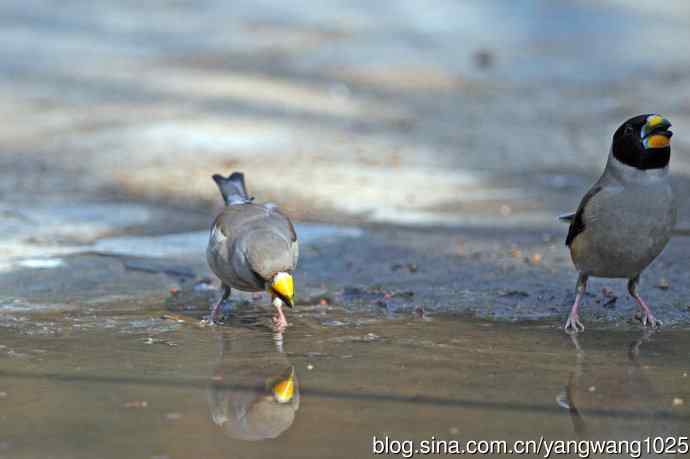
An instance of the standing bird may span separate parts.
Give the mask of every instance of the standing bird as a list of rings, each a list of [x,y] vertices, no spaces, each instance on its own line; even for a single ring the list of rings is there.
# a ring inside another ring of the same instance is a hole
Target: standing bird
[[[569,247],[573,262],[579,272],[574,303],[564,328],[568,332],[577,332],[585,329],[579,319],[578,310],[589,276],[628,279],[628,291],[641,308],[641,323],[655,327],[662,324],[654,316],[650,308],[638,294],[639,275],[660,253],[669,241],[676,220],[677,212],[669,174],[671,123],[665,118],[654,113],[633,117],[621,125],[614,134],[607,164],[601,177],[584,196],[576,212],[561,216],[562,220],[571,222],[565,245]]]
[[[292,273],[296,266],[299,252],[296,232],[290,220],[273,204],[254,204],[246,191],[243,173],[235,172],[226,178],[216,173],[213,178],[219,188],[225,202],[225,208],[216,218],[211,228],[209,243],[207,249],[207,261],[212,270],[222,282],[223,294],[211,313],[211,322],[216,323],[223,303],[229,297],[232,287],[244,291],[266,291],[271,294],[276,313],[274,323],[281,331],[288,325],[282,308],[285,304],[292,308],[294,304],[294,285]]]

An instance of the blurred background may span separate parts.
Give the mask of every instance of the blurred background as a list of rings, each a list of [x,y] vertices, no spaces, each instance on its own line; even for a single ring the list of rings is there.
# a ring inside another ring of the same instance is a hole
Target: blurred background
[[[553,216],[577,206],[578,197],[600,172],[607,155],[611,133],[624,119],[642,112],[659,112],[671,118],[675,128],[672,168],[682,189],[687,191],[690,166],[690,5],[682,0],[657,3],[639,0],[507,1],[476,0],[305,2],[202,0],[95,1],[7,0],[0,3],[0,111],[0,198],[6,216],[19,207],[51,202],[109,201],[163,204],[199,212],[204,218],[187,215],[167,230],[207,227],[209,209],[221,203],[210,174],[244,170],[252,194],[278,203],[298,219],[315,221],[548,227],[556,224]],[[137,208],[119,206],[120,226],[139,222]],[[53,218],[63,215],[53,205]],[[74,221],[76,209],[65,210]]]

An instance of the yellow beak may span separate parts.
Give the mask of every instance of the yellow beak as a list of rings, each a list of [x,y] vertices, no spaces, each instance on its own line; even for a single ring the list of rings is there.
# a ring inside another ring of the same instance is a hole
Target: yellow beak
[[[287,273],[279,273],[274,277],[271,288],[274,293],[290,307],[294,307],[294,281],[292,276]]]
[[[668,130],[671,126],[669,120],[659,115],[652,115],[648,117],[646,122],[642,129],[642,135],[644,147],[649,149],[669,147],[672,132]]]
[[[295,386],[295,373],[294,366],[291,366],[288,378],[280,381],[273,386],[273,394],[276,400],[280,403],[287,403],[293,398]]]

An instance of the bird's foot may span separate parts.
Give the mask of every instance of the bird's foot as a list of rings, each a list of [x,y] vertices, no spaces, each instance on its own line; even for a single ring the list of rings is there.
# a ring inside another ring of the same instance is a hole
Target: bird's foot
[[[283,333],[288,326],[288,324],[287,320],[284,315],[281,310],[281,312],[276,312],[273,317],[273,322],[274,330],[279,333]]]
[[[580,322],[578,314],[571,314],[566,322],[564,326],[564,331],[569,334],[575,334],[579,332],[584,332],[584,325]]]
[[[655,329],[662,327],[663,323],[659,320],[655,318],[651,311],[646,311],[644,310],[636,314],[636,319],[640,321],[643,327],[649,327]]]
[[[216,325],[213,321],[210,315],[208,316],[203,316],[201,320],[199,321],[198,325],[201,327],[208,327]]]
[[[204,318],[209,326],[218,325],[222,324],[223,322],[223,315],[220,311],[216,311],[215,307],[214,309],[210,315]]]
[[[221,300],[216,304],[215,304],[212,310],[210,315],[207,319],[210,325],[219,325],[224,323],[226,318],[226,312],[224,311],[228,305],[227,300]]]

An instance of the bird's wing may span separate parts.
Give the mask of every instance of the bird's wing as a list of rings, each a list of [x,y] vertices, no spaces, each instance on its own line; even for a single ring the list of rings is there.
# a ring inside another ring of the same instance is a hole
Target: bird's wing
[[[263,206],[266,211],[274,226],[279,229],[293,242],[297,241],[297,235],[294,227],[291,221],[278,207],[278,206],[272,203],[267,203]]]
[[[290,241],[289,248],[292,259],[291,271],[296,268],[299,256],[299,245],[296,231],[290,219],[276,206],[269,204],[265,205],[269,212],[274,228]]]
[[[580,203],[579,207],[570,221],[570,225],[567,237],[566,238],[566,246],[570,246],[577,235],[579,235],[585,228],[585,224],[583,216],[586,205],[593,197],[603,189],[602,185],[597,184],[590,189],[585,195]]]
[[[252,204],[228,205],[217,218],[212,228],[207,255],[208,263],[216,275],[227,284],[241,290],[254,291],[263,289],[264,281],[253,271],[246,258],[245,250],[239,249],[245,245],[238,246],[239,240],[254,232],[257,227],[261,227],[266,211],[260,206]]]

